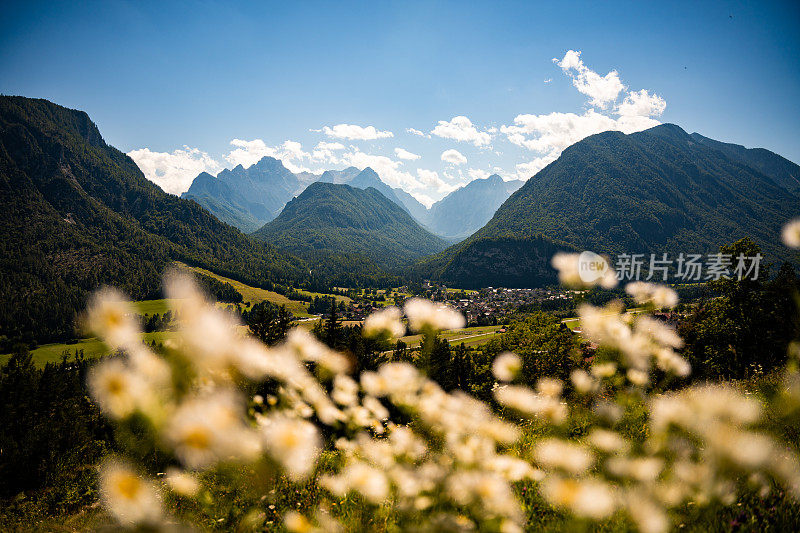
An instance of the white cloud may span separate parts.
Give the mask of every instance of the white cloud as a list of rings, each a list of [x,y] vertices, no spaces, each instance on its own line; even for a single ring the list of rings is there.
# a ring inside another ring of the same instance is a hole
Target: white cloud
[[[431,187],[438,187],[439,185],[444,183],[439,177],[438,173],[435,171],[424,169],[417,169],[417,175],[424,186]]]
[[[628,91],[621,103],[617,103],[621,92],[626,90],[615,70],[602,77],[587,68],[580,57],[580,52],[569,50],[561,61],[554,60],[572,79],[577,89],[591,98],[590,104],[602,109],[590,108],[581,114],[557,112],[542,115],[522,114],[515,117],[513,125],[503,125],[500,130],[511,143],[540,154],[531,161],[516,165],[517,177],[527,179],[558,157],[564,149],[588,136],[610,130],[620,131],[627,134],[653,127],[661,123],[653,117],[661,116],[666,107],[666,101],[661,97],[646,90]],[[602,111],[611,106],[611,111]]]
[[[561,62],[554,58],[554,62],[572,78],[573,84],[579,91],[591,98],[590,104],[604,109],[618,98],[619,94],[626,89],[620,79],[617,71],[613,70],[602,76],[585,66],[580,56],[580,51],[568,50]]]
[[[526,180],[533,176],[546,166],[557,159],[557,155],[552,153],[541,157],[538,157],[529,162],[517,164],[515,168],[516,172],[516,178]]]
[[[492,174],[488,171],[480,169],[476,169],[470,168],[467,172],[471,179],[483,179],[488,177]]]
[[[194,178],[202,172],[206,172],[216,175],[223,167],[207,153],[195,148],[186,147],[170,152],[154,152],[146,148],[131,151],[127,155],[132,158],[137,165],[142,171],[146,178],[155,183],[166,192],[178,195],[188,190]]]
[[[347,149],[343,144],[336,142],[330,142],[322,141],[317,144],[312,151],[310,156],[312,160],[333,164],[339,164],[339,159],[335,152]]]
[[[421,184],[428,189],[435,189],[439,194],[444,195],[456,189],[460,185],[455,185],[449,184],[440,178],[438,172],[425,169],[417,169],[417,175]]]
[[[443,138],[451,139],[463,142],[470,142],[477,147],[488,146],[491,141],[491,134],[479,131],[466,116],[457,116],[448,121],[438,121],[438,125],[431,131],[432,134]]]
[[[409,193],[427,208],[430,208],[435,202],[435,200],[429,196],[423,193],[419,192],[412,192],[414,193]]]
[[[229,143],[236,148],[227,154],[225,158],[231,165],[236,166],[240,164],[246,168],[254,164],[265,156],[274,156],[274,148],[267,146],[263,140],[257,139],[250,141],[239,139],[233,139]]]
[[[615,119],[591,109],[582,114],[554,112],[542,115],[523,114],[515,117],[513,126],[502,126],[501,130],[512,143],[530,150],[540,152],[560,151],[590,135],[604,131],[617,129]],[[533,138],[525,137],[532,134]]]
[[[630,91],[622,103],[617,108],[616,112],[622,116],[660,116],[664,111],[666,107],[666,103],[664,99],[655,94],[651,95],[645,88],[637,92]]]
[[[455,165],[459,165],[467,163],[467,158],[462,154],[458,151],[454,149],[448,149],[441,154],[441,160]]]
[[[414,128],[407,128],[405,131],[409,133],[417,136],[430,138],[431,136],[430,135],[423,132]]]
[[[381,131],[370,125],[365,127],[349,124],[339,124],[332,127],[325,126],[321,130],[328,136],[342,139],[355,140],[371,140],[394,137],[392,131]]]
[[[421,156],[413,153],[402,148],[395,148],[394,151],[396,156],[401,159],[408,160],[418,160]]]
[[[261,139],[255,139],[250,141],[239,139],[233,139],[229,143],[236,148],[223,157],[232,165],[235,166],[240,164],[246,168],[256,163],[266,156],[272,157],[280,160],[286,168],[292,172],[299,172],[310,171],[307,167],[297,164],[305,159],[310,158],[311,154],[304,151],[300,142],[288,140],[278,146],[269,146]]]

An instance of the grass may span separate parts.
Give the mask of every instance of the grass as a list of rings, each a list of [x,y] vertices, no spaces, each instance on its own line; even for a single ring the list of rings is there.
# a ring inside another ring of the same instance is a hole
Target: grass
[[[36,365],[42,367],[49,363],[56,363],[62,361],[62,355],[65,351],[69,351],[69,357],[72,357],[78,351],[83,350],[84,355],[87,359],[100,357],[109,353],[108,347],[101,341],[95,338],[86,338],[73,343],[55,343],[42,345],[32,351],[33,360]],[[167,332],[155,332],[143,334],[143,340],[148,343],[154,341],[158,344],[170,337],[174,333],[166,331]],[[5,365],[10,358],[11,354],[0,355],[0,366]]]
[[[146,315],[162,314],[172,308],[171,301],[168,299],[158,299],[154,300],[146,300],[135,302],[133,303],[138,312],[142,315],[148,314]]]
[[[185,268],[189,268],[230,284],[242,294],[244,301],[253,304],[267,300],[278,305],[283,305],[298,318],[318,318],[307,313],[307,304],[301,301],[291,300],[285,296],[275,292],[250,286],[232,279],[221,276],[205,269],[179,264]],[[42,345],[32,351],[34,363],[38,366],[42,367],[49,363],[61,362],[63,352],[68,351],[71,357],[78,351],[82,350],[86,358],[96,358],[108,354],[109,350],[101,341],[95,338],[87,338],[69,343],[57,343]],[[133,302],[137,312],[142,315],[162,314],[173,307],[170,299],[156,299]],[[169,332],[154,332],[143,334],[143,340],[148,343],[152,342],[161,343],[173,333]],[[6,365],[12,354],[0,354],[0,366]],[[297,291],[310,297],[321,296],[331,296],[307,291]],[[315,320],[299,322],[301,327],[312,328]],[[350,298],[340,295],[336,295],[337,302],[342,300],[347,304],[351,302]]]
[[[468,347],[478,346],[484,344],[499,334],[496,332],[504,326],[486,326],[472,327],[454,330],[446,330],[441,333],[440,337],[449,341],[451,345],[455,345],[463,343]],[[410,347],[419,347],[423,335],[410,335],[400,338]]]
[[[277,305],[283,305],[297,317],[302,318],[312,317],[307,311],[307,302],[292,300],[276,292],[250,286],[238,281],[224,277],[202,268],[196,267],[191,267],[178,263],[184,267],[199,272],[214,278],[222,282],[226,282],[230,284],[238,291],[242,294],[244,301],[253,304],[259,303],[265,300],[269,301]],[[308,297],[323,296],[332,296],[324,294],[298,290],[298,292]],[[335,295],[337,302],[344,301],[347,305],[351,302],[350,298],[340,295]]]
[[[570,330],[574,330],[580,327],[580,319],[578,318],[572,318],[563,320],[562,321]]]

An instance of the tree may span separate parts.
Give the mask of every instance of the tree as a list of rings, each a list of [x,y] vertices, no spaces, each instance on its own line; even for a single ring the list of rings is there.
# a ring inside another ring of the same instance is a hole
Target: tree
[[[243,318],[253,335],[268,345],[274,345],[284,339],[295,316],[282,305],[280,307],[266,300],[254,305],[249,311],[243,312]]]
[[[502,352],[509,351],[516,353],[522,361],[521,379],[532,386],[540,377],[554,377],[566,380],[573,369],[579,364],[578,341],[573,333],[555,316],[542,312],[535,312],[512,321],[504,335],[498,339],[494,339],[487,344],[484,351],[492,360]],[[484,379],[493,380],[490,375]]]
[[[789,342],[799,334],[795,301],[798,291],[798,280],[792,265],[784,264],[774,279],[769,279],[769,267],[763,266],[757,279],[721,279],[707,283],[710,295],[701,299],[686,319],[681,322],[679,332],[685,340],[685,355],[693,367],[693,376],[702,378],[715,377],[731,378],[748,376],[753,373],[774,368],[785,361]],[[720,248],[721,253],[737,257],[740,253],[749,258],[760,252],[760,248],[747,237],[732,244]]]
[[[330,297],[330,306],[324,327],[324,341],[331,347],[336,347],[341,328],[341,325],[338,314],[339,310],[334,297]]]
[[[457,346],[453,354],[451,363],[454,387],[469,392],[473,379],[473,362],[470,354],[463,342]]]

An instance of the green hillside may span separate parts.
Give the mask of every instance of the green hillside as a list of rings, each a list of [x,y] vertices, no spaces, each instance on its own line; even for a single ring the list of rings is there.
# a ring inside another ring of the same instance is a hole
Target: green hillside
[[[783,224],[800,210],[800,198],[778,184],[780,180],[767,175],[705,142],[701,143],[675,125],[666,124],[628,136],[619,132],[607,132],[589,137],[566,149],[559,158],[533,177],[504,203],[486,225],[467,240],[416,266],[417,276],[437,278],[456,285],[475,286],[510,283],[514,286],[534,286],[541,283],[542,273],[548,271],[551,252],[560,247],[591,250],[613,254],[627,252],[707,253],[716,251],[720,245],[749,235],[772,259],[792,259],[776,239]]]
[[[251,235],[256,238],[302,256],[319,259],[321,255],[353,254],[367,258],[383,269],[391,270],[420,257],[438,252],[445,248],[445,242],[422,228],[407,212],[374,188],[360,189],[348,185],[318,182],[310,185],[304,192],[289,202],[278,217]]]
[[[160,293],[160,277],[164,268],[174,259],[200,266],[256,286],[271,288],[274,282],[297,284],[309,275],[302,261],[254,240],[216,219],[194,202],[171,196],[146,179],[131,158],[104,142],[97,128],[85,112],[68,109],[44,100],[5,96],[0,97],[0,229],[4,237],[0,246],[0,283],[4,288],[0,297],[0,337],[47,341],[72,336],[76,312],[84,307],[87,293],[106,283],[116,285],[136,299],[156,298]]]

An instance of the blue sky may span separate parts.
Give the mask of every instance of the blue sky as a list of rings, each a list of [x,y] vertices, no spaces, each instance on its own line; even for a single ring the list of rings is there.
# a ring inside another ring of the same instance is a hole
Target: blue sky
[[[44,98],[89,112],[109,143],[132,155],[149,177],[174,193],[185,189],[199,170],[215,171],[271,154],[282,158],[292,170],[374,166],[384,180],[429,202],[470,180],[496,171],[507,178],[531,176],[570,143],[601,129],[632,131],[660,122],[671,122],[713,138],[771,149],[797,162],[800,158],[800,13],[799,3],[686,2],[655,6],[644,3],[425,2],[252,3],[207,2],[167,4],[111,1],[100,3],[4,3],[0,31],[0,93]]]

